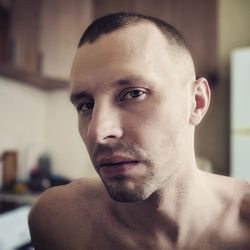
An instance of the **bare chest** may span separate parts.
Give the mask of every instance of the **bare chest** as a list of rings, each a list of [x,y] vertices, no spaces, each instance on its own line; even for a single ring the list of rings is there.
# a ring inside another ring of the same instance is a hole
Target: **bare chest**
[[[163,235],[153,236],[146,233],[144,234],[128,230],[127,228],[122,228],[109,224],[98,224],[92,225],[91,232],[83,236],[84,231],[73,234],[72,230],[70,235],[68,235],[68,241],[63,245],[68,247],[64,249],[73,250],[118,250],[179,250],[221,250],[225,249],[230,250],[250,250],[250,241],[247,236],[247,232],[243,230],[235,232],[234,235],[232,231],[221,228],[217,230],[209,231],[201,237],[190,237],[188,241],[184,244],[173,244],[168,237]]]
[[[233,220],[229,218],[223,222],[221,221],[214,222],[210,227],[206,228],[201,234],[193,232],[190,233],[190,237],[186,239],[184,243],[177,239],[174,243],[169,237],[169,235],[162,231],[154,232],[146,229],[141,231],[138,231],[120,224],[107,218],[101,221],[103,223],[94,223],[91,232],[91,238],[96,240],[89,241],[87,249],[91,249],[96,250],[100,249],[109,250],[115,249],[126,250],[197,250],[224,250],[222,249],[231,250],[250,250],[250,228],[240,223],[234,218]]]
[[[102,213],[100,210],[84,216],[76,215],[73,219],[72,217],[59,226],[61,232],[58,236],[57,240],[61,242],[60,250],[66,249],[69,250],[114,250],[153,250],[205,250],[221,250],[225,249],[230,250],[245,250],[250,249],[250,231],[249,227],[239,222],[236,216],[231,215],[224,218],[218,218],[208,227],[203,228],[201,232],[193,232],[191,229],[189,235],[184,242],[180,242],[177,238],[176,242],[172,242],[168,235],[160,231],[154,231],[149,228],[143,228],[139,230],[121,223],[108,213],[102,210]],[[178,239],[181,238],[179,234]]]
[[[156,234],[145,231],[141,231],[135,230],[119,223],[112,218],[107,214],[102,213],[98,217],[92,218],[86,223],[83,222],[86,221],[82,218],[77,220],[75,218],[68,222],[68,226],[61,226],[61,231],[65,232],[58,237],[58,242],[61,242],[60,250],[66,249],[71,250],[117,250],[117,249],[122,250],[169,250],[175,249],[172,244],[170,240],[162,235],[160,236]]]
[[[211,250],[246,250],[250,249],[250,229],[249,225],[247,225],[241,222],[236,214],[230,213],[226,214],[226,211],[223,217],[219,217],[214,220],[207,226],[206,226],[199,232],[194,233],[192,238],[192,232],[190,235],[189,240],[186,241],[186,244],[177,249],[181,249],[204,250],[202,249]]]

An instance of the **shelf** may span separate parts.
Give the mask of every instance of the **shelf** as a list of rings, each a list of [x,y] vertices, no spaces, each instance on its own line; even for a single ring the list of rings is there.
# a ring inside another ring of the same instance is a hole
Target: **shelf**
[[[1,193],[0,191],[0,202],[4,201],[7,202],[15,202],[24,203],[33,204],[38,200],[39,194],[35,194],[33,193],[18,195],[19,194],[5,193]]]
[[[39,74],[28,72],[19,68],[14,67],[12,66],[4,65],[0,65],[0,75],[1,75],[20,82],[24,84],[32,86],[43,90],[47,90],[47,91],[60,89],[67,88],[70,82],[66,80],[56,79],[45,77],[40,76]]]

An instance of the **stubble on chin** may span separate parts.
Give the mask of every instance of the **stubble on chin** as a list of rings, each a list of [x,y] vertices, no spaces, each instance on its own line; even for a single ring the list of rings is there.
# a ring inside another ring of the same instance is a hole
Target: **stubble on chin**
[[[155,169],[153,161],[148,157],[147,153],[143,150],[137,145],[133,143],[125,143],[121,141],[117,143],[112,145],[104,145],[98,144],[96,148],[92,158],[92,162],[104,185],[108,194],[114,201],[121,202],[133,202],[146,200],[159,186],[159,179],[155,175]],[[101,166],[98,165],[97,159],[104,155],[112,155],[115,154],[122,154],[130,156],[140,162],[146,166],[146,171],[139,177],[129,177],[125,175],[118,175],[111,178],[107,179],[101,176],[100,171]]]
[[[105,187],[107,192],[111,198],[115,201],[120,202],[132,202],[143,201],[150,197],[150,195],[156,191],[158,187],[159,183],[157,180],[155,180],[151,177],[146,178],[143,182],[140,181],[136,182],[136,180],[130,181],[132,180],[128,180],[126,176],[125,176],[120,175],[113,178],[112,181],[103,181]]]

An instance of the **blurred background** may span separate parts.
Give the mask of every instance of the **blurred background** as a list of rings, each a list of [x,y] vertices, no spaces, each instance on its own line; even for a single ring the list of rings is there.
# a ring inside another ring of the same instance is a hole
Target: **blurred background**
[[[172,24],[183,34],[192,53],[198,76],[205,76],[209,81],[212,93],[212,99],[209,111],[203,122],[197,129],[195,145],[199,168],[223,175],[229,175],[250,180],[250,84],[248,72],[250,71],[250,0],[89,0],[38,0],[0,0],[0,166],[0,201],[0,211],[4,212],[21,204],[29,204],[35,201],[38,193],[51,186],[64,184],[76,178],[96,175],[77,130],[77,115],[68,98],[69,75],[74,54],[81,34],[93,19],[111,12],[130,11],[158,17]],[[14,249],[12,245],[4,248]]]

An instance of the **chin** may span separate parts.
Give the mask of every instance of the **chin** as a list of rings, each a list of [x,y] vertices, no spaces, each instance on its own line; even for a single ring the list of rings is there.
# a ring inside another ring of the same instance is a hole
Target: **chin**
[[[116,179],[111,182],[104,182],[105,187],[107,192],[111,198],[115,201],[120,202],[134,202],[146,200],[146,199],[153,193],[148,191],[147,185],[139,184],[135,184],[132,182],[127,180],[123,177],[121,176],[117,176]]]
[[[143,200],[142,198],[137,195],[133,194],[134,193],[122,192],[112,192],[108,190],[107,191],[112,199],[117,202],[126,203],[124,202],[130,203],[139,201]]]

